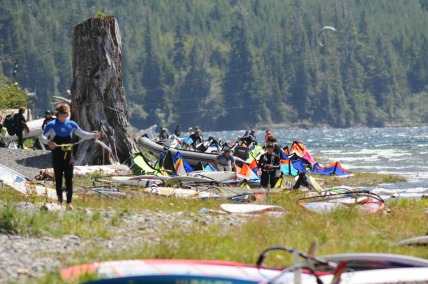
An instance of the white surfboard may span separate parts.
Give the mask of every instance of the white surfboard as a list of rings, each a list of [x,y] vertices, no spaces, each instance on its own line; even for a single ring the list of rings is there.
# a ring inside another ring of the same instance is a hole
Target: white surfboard
[[[56,199],[57,197],[56,190],[53,188],[47,187],[40,185],[33,185],[28,182],[2,182],[6,185],[12,188],[25,195],[31,194],[35,194],[39,196],[43,196],[47,197],[51,199]]]
[[[348,272],[341,274],[341,283],[356,284],[362,284],[360,283],[368,284],[391,283],[428,283],[428,267],[420,267],[416,268],[412,267],[413,268],[404,268],[382,269]],[[333,275],[328,275],[324,276],[319,276],[320,280],[324,283],[332,283]],[[301,283],[305,284],[314,283],[318,283],[313,279],[301,281]]]
[[[428,260],[421,258],[404,255],[383,253],[348,253],[344,254],[335,254],[331,255],[319,256],[319,258],[331,262],[339,263],[347,260],[347,267],[356,270],[386,269],[396,268],[413,267],[428,267]]]
[[[76,281],[82,276],[86,274],[91,274],[103,279],[109,280],[108,283],[140,283],[258,283],[262,282],[266,283],[271,279],[277,276],[282,270],[272,268],[262,267],[240,263],[217,260],[190,260],[168,259],[144,259],[140,260],[122,260],[93,263],[74,266],[64,269],[60,273],[62,278],[66,281]],[[284,272],[277,281],[281,283],[294,283],[294,272]],[[306,273],[302,273],[301,280],[316,279],[311,275]]]
[[[13,182],[23,182],[27,181],[27,180],[24,175],[21,174],[6,166],[0,164],[0,181]]]
[[[221,204],[220,206],[222,210],[229,213],[246,214],[254,214],[266,212],[283,212],[285,211],[283,207],[275,205],[271,205],[251,204]]]
[[[231,171],[196,171],[188,173],[188,176],[198,177],[210,179],[220,182],[224,182],[232,179],[236,177],[236,173]]]
[[[196,177],[190,176],[174,176],[176,177],[171,177],[166,180],[165,181],[166,185],[170,186],[179,185],[183,183],[207,183],[216,182],[209,178]]]
[[[396,244],[399,246],[409,246],[428,245],[428,236],[421,236],[419,237],[415,237],[406,239],[401,241]]]
[[[31,137],[35,137],[41,135],[43,131],[42,129],[42,125],[44,120],[44,118],[40,119],[34,120],[29,121],[26,123],[29,129],[29,132],[23,131],[23,138],[25,139]],[[6,133],[5,137],[4,138],[4,142],[8,143],[9,142],[18,140],[18,137],[15,135],[11,136]]]

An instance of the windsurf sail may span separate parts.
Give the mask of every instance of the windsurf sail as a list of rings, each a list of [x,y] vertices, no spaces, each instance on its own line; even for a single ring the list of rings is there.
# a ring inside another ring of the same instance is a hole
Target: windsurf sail
[[[328,165],[323,167],[319,163],[315,163],[311,169],[311,172],[315,174],[325,175],[329,175],[348,176],[352,174],[349,171],[345,170],[340,163],[336,161]]]
[[[189,164],[184,158],[182,154],[179,152],[177,152],[175,156],[172,159],[176,173],[180,175],[178,171],[176,170],[180,170],[181,173],[183,168],[185,174],[193,171],[193,169]],[[182,169],[179,168],[182,167]]]
[[[303,143],[298,141],[294,141],[290,149],[290,155],[292,155],[294,153],[306,161],[310,164],[315,164],[315,161],[312,156],[309,152],[306,147]]]
[[[134,175],[149,174],[154,174],[158,173],[158,170],[153,167],[143,153],[140,152],[132,155],[132,163],[130,167],[130,168]]]
[[[290,160],[286,160],[282,159],[281,162],[280,166],[282,174],[286,175],[297,176],[299,172],[293,165],[292,161]]]
[[[244,163],[242,166],[243,167],[236,166],[236,172],[238,177],[243,180],[259,180],[259,178],[251,169],[248,165]]]

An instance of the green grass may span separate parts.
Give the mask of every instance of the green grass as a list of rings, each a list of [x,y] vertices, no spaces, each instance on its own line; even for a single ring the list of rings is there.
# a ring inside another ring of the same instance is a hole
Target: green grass
[[[395,244],[402,239],[426,234],[428,229],[426,224],[428,216],[422,210],[428,207],[428,200],[392,200],[388,205],[390,213],[371,215],[362,215],[355,209],[339,210],[327,215],[319,215],[312,213],[297,205],[296,200],[304,195],[300,192],[295,192],[271,195],[269,199],[270,203],[282,206],[286,209],[287,213],[279,217],[259,216],[249,217],[239,225],[229,222],[210,224],[204,221],[205,217],[196,213],[202,208],[218,209],[223,200],[195,200],[147,195],[137,190],[129,191],[130,198],[118,199],[77,194],[78,198],[74,200],[77,210],[61,214],[54,212],[25,213],[16,209],[12,203],[26,200],[14,191],[3,188],[0,192],[0,199],[9,205],[0,210],[0,230],[10,233],[31,236],[45,236],[60,237],[67,234],[74,234],[93,243],[83,252],[76,252],[71,255],[58,255],[63,267],[71,265],[103,260],[146,258],[219,259],[254,264],[260,252],[271,246],[280,245],[306,251],[315,238],[319,242],[317,255],[354,252],[376,252],[400,254],[428,258],[428,250],[415,247],[399,247]],[[124,251],[116,251],[98,247],[95,239],[108,239],[124,233],[120,230],[124,215],[137,213],[141,214],[145,210],[170,212],[181,211],[184,216],[192,221],[188,226],[172,223],[172,228],[162,227],[154,232],[132,232],[148,238],[159,238],[159,242],[129,247]],[[332,177],[325,178],[327,186],[353,184],[365,185],[402,181],[398,178],[390,175],[362,174],[357,173],[354,177],[340,179]],[[291,256],[284,253],[273,253],[266,261],[267,265],[283,266],[291,263]],[[36,281],[38,283],[61,283],[59,275],[54,273]],[[89,186],[91,182],[89,177],[75,180],[76,188]],[[88,214],[86,208],[90,208],[93,214]]]

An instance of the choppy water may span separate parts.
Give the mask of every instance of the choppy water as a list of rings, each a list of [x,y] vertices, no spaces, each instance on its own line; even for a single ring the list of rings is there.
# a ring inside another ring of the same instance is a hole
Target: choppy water
[[[352,172],[371,172],[402,175],[406,178],[406,182],[391,184],[384,184],[374,187],[364,188],[372,191],[386,198],[393,195],[405,198],[419,197],[428,193],[428,127],[393,127],[389,128],[363,128],[341,129],[293,129],[273,130],[273,134],[277,137],[283,147],[287,145],[289,146],[296,140],[304,143],[314,158],[325,165],[338,160],[344,168]],[[238,135],[243,135],[245,131],[225,131],[221,132],[204,133],[204,137],[210,135],[220,138],[225,141],[235,140]],[[256,132],[258,141],[264,141],[264,129]]]

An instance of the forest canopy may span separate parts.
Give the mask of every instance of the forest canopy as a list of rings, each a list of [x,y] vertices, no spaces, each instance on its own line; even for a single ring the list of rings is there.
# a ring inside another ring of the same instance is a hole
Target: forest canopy
[[[40,112],[51,107],[52,96],[62,95],[71,87],[72,73],[71,63],[73,27],[98,13],[114,16],[118,21],[122,36],[124,86],[126,90],[131,124],[138,128],[146,128],[154,123],[166,127],[200,125],[203,129],[222,130],[243,129],[272,124],[290,124],[329,125],[333,127],[369,126],[378,127],[394,124],[428,123],[428,115],[424,108],[428,103],[428,61],[427,51],[428,1],[377,0],[325,1],[301,0],[198,0],[92,1],[17,0],[3,2],[0,17],[0,72],[10,79],[17,61],[20,67],[14,77],[19,86],[37,88],[38,100],[33,102]],[[319,31],[326,26],[334,27],[336,31]]]

